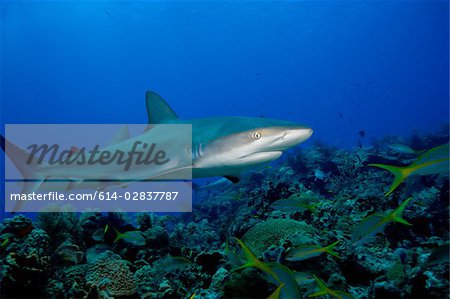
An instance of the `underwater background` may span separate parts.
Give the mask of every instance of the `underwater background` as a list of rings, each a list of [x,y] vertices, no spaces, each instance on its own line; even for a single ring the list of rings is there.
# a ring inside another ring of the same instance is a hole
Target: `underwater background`
[[[193,213],[176,214],[122,213],[69,213],[7,214],[1,201],[0,252],[0,298],[268,298],[306,298],[310,296],[345,298],[449,298],[448,226],[449,190],[448,164],[449,114],[449,2],[444,0],[396,1],[1,1],[1,91],[0,114],[2,134],[5,124],[146,123],[145,90],[156,90],[183,119],[216,116],[249,116],[290,120],[313,127],[313,136],[269,165],[245,173],[237,185],[211,179],[195,180]],[[399,187],[389,189],[395,177],[386,168],[371,165],[420,166]]]

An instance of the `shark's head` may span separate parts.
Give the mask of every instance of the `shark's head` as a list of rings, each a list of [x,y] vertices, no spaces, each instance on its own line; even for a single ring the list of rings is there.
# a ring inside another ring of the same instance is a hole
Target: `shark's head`
[[[281,156],[283,151],[292,147],[308,139],[314,131],[309,127],[286,121],[263,118],[237,117],[220,117],[195,119],[187,121],[180,120],[166,101],[153,91],[148,91],[146,95],[147,112],[149,117],[149,124],[168,123],[183,123],[192,124],[192,145],[193,177],[223,176],[234,176],[246,169],[266,163],[276,159]]]
[[[221,133],[216,133],[217,138],[211,139],[207,144],[198,143],[193,152],[194,165],[199,168],[206,167],[214,169],[219,168],[229,168],[234,170],[239,169],[248,168],[272,161],[280,157],[283,151],[288,149],[308,139],[314,131],[309,127],[289,122],[269,119],[253,118],[224,118],[220,120],[223,124],[218,131]]]

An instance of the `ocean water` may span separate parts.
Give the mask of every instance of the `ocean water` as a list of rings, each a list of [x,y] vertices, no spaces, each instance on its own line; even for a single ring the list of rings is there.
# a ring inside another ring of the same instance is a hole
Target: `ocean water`
[[[315,129],[315,139],[340,145],[354,145],[358,131],[365,129],[368,138],[387,134],[408,135],[414,130],[431,131],[448,121],[448,1],[282,1],[145,1],[141,2],[117,1],[2,1],[2,123],[145,123],[144,94],[147,89],[156,90],[169,102],[181,117],[189,118],[223,115],[262,116],[292,120],[309,125]]]
[[[213,186],[195,191],[193,212],[174,216],[152,216],[151,220],[128,213],[129,221],[117,216],[95,216],[90,227],[82,216],[60,216],[64,225],[73,224],[75,228],[50,230],[51,220],[36,214],[24,213],[32,222],[32,229],[24,219],[17,218],[19,234],[5,221],[0,231],[3,263],[10,254],[28,256],[20,244],[34,232],[42,255],[50,259],[47,265],[37,262],[42,280],[31,270],[19,271],[8,263],[1,275],[2,297],[28,297],[33,293],[14,284],[14,275],[26,277],[30,289],[39,288],[38,298],[61,297],[81,298],[91,292],[88,287],[71,288],[67,279],[57,280],[51,273],[67,273],[69,268],[92,264],[87,261],[88,249],[104,244],[121,259],[131,263],[130,271],[135,278],[136,290],[124,296],[134,298],[188,298],[195,293],[197,298],[268,297],[278,285],[256,270],[245,270],[236,278],[224,249],[225,243],[241,237],[256,224],[281,218],[303,221],[319,230],[320,238],[301,241],[326,246],[339,239],[341,262],[330,256],[299,262],[287,261],[283,253],[273,250],[262,257],[264,262],[277,261],[297,272],[303,269],[322,278],[332,289],[348,292],[357,298],[448,297],[448,271],[426,264],[427,255],[448,245],[448,187],[448,172],[432,169],[431,174],[409,178],[387,199],[384,195],[393,180],[384,170],[370,168],[367,164],[409,165],[424,152],[414,154],[388,148],[394,144],[408,145],[416,150],[426,150],[448,143],[449,111],[449,2],[443,0],[375,1],[6,1],[1,2],[1,69],[0,130],[4,134],[5,124],[146,124],[145,91],[154,90],[166,100],[181,119],[223,116],[238,116],[281,119],[307,125],[315,131],[312,137],[266,168],[253,170],[236,185]],[[371,213],[394,209],[412,195],[416,215],[405,216],[414,225],[411,229],[398,223],[390,225],[375,245],[351,249],[351,228]],[[274,201],[309,191],[324,199],[316,215],[307,208],[278,211],[269,207]],[[114,242],[112,227],[99,241],[91,237],[97,229],[115,225],[121,232],[150,229],[149,222],[167,233],[147,232],[144,248],[137,239]],[[165,261],[175,267],[175,272],[163,273],[168,281],[155,285],[141,277],[161,274],[143,267],[163,268],[166,255],[185,258],[190,262]],[[94,280],[99,296],[121,297],[112,291],[114,283]],[[301,293],[282,291],[282,298],[305,297],[314,291],[314,278],[312,286],[299,285]],[[59,244],[39,246],[39,227]],[[359,260],[361,255],[366,259],[384,265],[375,271]],[[406,258],[393,270],[397,254],[407,250]],[[1,218],[8,222],[16,216],[5,212],[2,200]],[[239,280],[259,282],[263,287],[238,284]],[[208,178],[193,182],[201,186],[215,180]],[[343,207],[356,206],[353,215]],[[363,272],[359,280],[355,276],[356,268]],[[275,242],[272,247],[288,249]],[[353,219],[343,220],[349,212]],[[2,154],[0,166],[5,162]]]

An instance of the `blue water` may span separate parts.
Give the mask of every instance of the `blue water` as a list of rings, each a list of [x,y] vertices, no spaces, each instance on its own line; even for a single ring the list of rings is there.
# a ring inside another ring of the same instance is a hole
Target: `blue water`
[[[68,213],[54,214],[38,222],[36,213],[24,213],[34,221],[34,229],[19,217],[15,235],[3,227],[13,215],[4,212],[4,155],[0,153],[0,261],[5,264],[0,275],[1,295],[49,294],[60,287],[58,278],[64,281],[67,295],[79,286],[60,274],[70,262],[58,260],[67,248],[86,255],[98,245],[108,245],[138,272],[147,264],[162,260],[168,253],[189,257],[197,269],[180,279],[184,298],[205,291],[219,263],[206,271],[200,260],[208,265],[223,248],[255,224],[279,217],[305,221],[319,233],[304,242],[327,245],[339,239],[338,252],[343,259],[333,264],[333,257],[303,264],[287,263],[294,271],[306,271],[319,276],[345,288],[339,288],[368,298],[389,297],[448,297],[448,257],[440,262],[439,251],[448,249],[448,174],[436,175],[433,166],[425,169],[436,176],[426,176],[406,181],[390,197],[381,195],[388,190],[392,175],[384,170],[369,166],[375,163],[404,164],[413,162],[414,155],[369,147],[385,136],[396,137],[377,144],[389,145],[391,140],[408,142],[410,135],[417,134],[417,149],[430,148],[447,142],[449,123],[449,0],[221,1],[115,1],[0,1],[0,81],[0,133],[4,133],[6,124],[146,124],[145,92],[152,89],[164,97],[182,119],[218,116],[240,116],[263,117],[294,121],[314,128],[314,135],[298,148],[310,148],[301,152],[290,151],[272,165],[253,173],[252,180],[242,180],[233,192],[205,188],[194,192],[194,211],[173,220],[162,218],[146,227],[120,220],[122,216],[102,215],[93,227],[78,225],[76,230],[57,219],[73,217]],[[405,213],[412,226],[396,224],[381,232],[384,239],[374,248],[359,250],[353,242],[349,224],[363,223],[369,213],[389,211],[412,199]],[[150,232],[154,223],[161,223],[171,234],[166,241],[143,240],[145,244],[116,243],[112,227],[118,222],[123,233],[137,229]],[[282,214],[273,211],[273,203],[292,194],[311,196],[310,207]],[[269,294],[257,276],[253,286],[244,279],[241,288]],[[287,243],[271,245],[272,260],[281,259]],[[164,282],[154,293],[145,291],[146,297],[164,293],[169,285]],[[239,278],[233,278],[233,286],[224,292],[228,295],[239,289]],[[49,256],[38,269],[25,264]],[[151,284],[152,276],[140,271],[140,282]],[[46,235],[52,245],[41,252],[40,247]],[[87,283],[88,290],[103,290],[106,278],[93,288]],[[194,182],[201,185],[214,179],[207,178]],[[214,254],[201,256],[205,247]],[[102,233],[99,240],[94,239],[99,228]],[[51,285],[40,282],[52,277]],[[423,255],[433,250],[430,258]],[[58,227],[53,231],[53,219]],[[45,268],[48,260],[52,268]],[[171,233],[178,230],[176,238]]]
[[[316,132],[313,139],[344,146],[356,144],[358,130],[365,129],[368,138],[389,134],[408,135],[414,130],[430,131],[448,122],[448,58],[448,1],[292,1],[286,2],[264,1],[148,1],[140,2],[114,1],[51,1],[2,1],[2,43],[1,123],[145,123],[144,92],[148,89],[156,90],[170,103],[181,117],[188,118],[219,115],[262,116],[293,120],[312,126]]]
[[[449,120],[449,56],[448,1],[374,1],[366,2],[344,1],[154,1],[137,2],[117,1],[1,1],[1,131],[6,123],[147,123],[143,94],[149,89],[159,92],[182,118],[190,118],[223,115],[260,116],[290,120],[310,125],[316,133],[304,146],[312,145],[316,141],[346,147],[354,146],[359,138],[358,131],[365,130],[367,144],[371,138],[389,135],[409,136],[413,131],[427,132],[436,130]]]

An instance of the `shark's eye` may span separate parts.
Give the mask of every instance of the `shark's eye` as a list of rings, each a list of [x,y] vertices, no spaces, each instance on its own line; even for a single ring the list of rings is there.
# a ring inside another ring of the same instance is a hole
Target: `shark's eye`
[[[256,140],[260,139],[262,136],[263,135],[259,132],[257,131],[252,133],[252,138]]]

